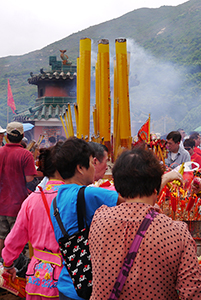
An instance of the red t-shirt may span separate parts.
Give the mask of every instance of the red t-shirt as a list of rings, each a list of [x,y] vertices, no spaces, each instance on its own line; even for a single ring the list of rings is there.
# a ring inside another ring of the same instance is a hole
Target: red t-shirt
[[[194,147],[194,153],[195,153],[201,156],[201,149],[197,147]]]
[[[33,176],[37,175],[36,171],[33,157],[31,153],[20,145],[10,143],[12,144],[6,144],[4,147],[0,148],[0,215],[5,216],[9,216],[16,217],[19,210],[23,201],[28,195],[26,184],[26,180],[25,176]]]
[[[199,165],[201,169],[201,155],[200,155],[195,152],[194,152],[192,156],[191,157],[191,161],[197,162]]]

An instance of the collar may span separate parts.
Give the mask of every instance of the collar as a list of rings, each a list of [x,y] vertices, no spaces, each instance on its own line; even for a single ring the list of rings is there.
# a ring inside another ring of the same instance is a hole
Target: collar
[[[8,147],[19,147],[23,148],[23,146],[21,144],[17,143],[6,143],[5,146]]]

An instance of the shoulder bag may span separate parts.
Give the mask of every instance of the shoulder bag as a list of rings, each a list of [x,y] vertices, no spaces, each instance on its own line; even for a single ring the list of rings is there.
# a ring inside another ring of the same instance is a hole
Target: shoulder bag
[[[56,200],[56,196],[53,201],[54,215],[62,232],[63,237],[59,239],[59,244],[60,250],[66,266],[68,272],[72,280],[76,291],[79,297],[86,299],[89,299],[92,291],[92,274],[91,259],[88,242],[88,237],[89,229],[86,222],[86,211],[85,206],[84,191],[86,187],[85,186],[80,188],[77,198],[77,214],[79,231],[73,235],[69,236],[64,227],[60,217],[59,211],[57,207]]]

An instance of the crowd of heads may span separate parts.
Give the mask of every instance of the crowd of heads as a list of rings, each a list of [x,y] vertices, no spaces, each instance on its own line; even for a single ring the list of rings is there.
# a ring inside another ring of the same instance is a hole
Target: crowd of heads
[[[73,137],[57,142],[53,137],[48,140],[53,145],[48,148],[41,148],[39,151],[39,169],[43,172],[44,176],[51,177],[57,169],[63,179],[67,179],[72,178],[75,174],[77,166],[84,167],[87,171],[91,166],[91,162],[93,163],[93,167],[95,170],[94,180],[97,180],[103,177],[107,169],[108,153],[108,148],[101,144],[93,142],[89,142]],[[125,151],[119,156],[114,165],[112,173],[116,190],[124,197],[129,198],[146,196],[150,196],[154,190],[159,191],[163,170],[159,161],[152,152],[141,147],[136,147],[130,151]],[[182,139],[186,150],[190,151],[200,144],[200,136],[198,132],[192,132],[189,138],[184,139],[185,133],[183,129],[180,128],[176,131],[171,131],[166,138],[166,144],[168,149],[173,152],[177,151],[180,143]],[[23,142],[24,132],[22,123],[12,122],[7,125],[6,131],[8,140],[13,143]],[[0,127],[0,133],[5,133],[4,129]]]

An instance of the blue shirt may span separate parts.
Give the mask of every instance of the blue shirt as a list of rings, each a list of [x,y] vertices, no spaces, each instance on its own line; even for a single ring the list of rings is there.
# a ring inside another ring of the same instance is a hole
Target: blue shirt
[[[61,186],[58,192],[57,199],[57,205],[63,225],[70,236],[78,231],[77,212],[76,206],[77,204],[77,196],[79,189],[82,187],[74,183]],[[106,189],[87,186],[84,192],[86,209],[86,221],[89,227],[90,226],[93,216],[96,210],[97,209],[104,204],[110,207],[117,205],[118,193],[114,191],[110,191]],[[64,266],[61,272],[57,286],[60,292],[66,296],[70,298],[78,300],[83,300],[77,294],[71,279],[65,266]],[[57,222],[53,214],[54,214],[53,204],[51,204],[50,213],[54,229],[56,240],[58,241],[63,235]]]

